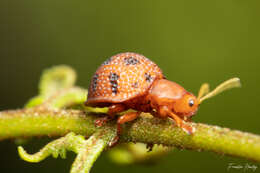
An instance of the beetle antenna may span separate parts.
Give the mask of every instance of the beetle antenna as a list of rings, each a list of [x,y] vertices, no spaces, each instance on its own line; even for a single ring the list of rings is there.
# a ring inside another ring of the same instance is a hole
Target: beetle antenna
[[[209,85],[208,83],[205,83],[201,85],[197,98],[199,100],[204,96],[209,93],[210,90]]]
[[[199,103],[203,102],[205,100],[217,95],[226,90],[233,88],[241,87],[240,79],[238,78],[232,78],[222,83],[216,87],[213,91],[209,92],[209,85],[207,84],[203,84],[200,89],[198,97]]]

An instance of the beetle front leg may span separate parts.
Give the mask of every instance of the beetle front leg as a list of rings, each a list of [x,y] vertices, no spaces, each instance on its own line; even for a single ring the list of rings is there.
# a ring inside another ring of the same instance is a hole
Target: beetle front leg
[[[109,105],[108,115],[113,117],[115,114],[122,112],[126,110],[126,106],[122,104],[114,104],[110,106]]]
[[[179,117],[175,114],[171,112],[169,112],[169,116],[174,119],[178,127],[181,127],[185,132],[189,134],[193,134],[195,132],[195,128],[187,124]]]

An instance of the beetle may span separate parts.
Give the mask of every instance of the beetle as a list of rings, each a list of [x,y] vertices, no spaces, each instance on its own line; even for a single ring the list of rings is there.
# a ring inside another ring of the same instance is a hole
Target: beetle
[[[219,93],[226,89],[240,86],[239,78],[234,78],[216,88],[213,92],[209,93],[209,87],[207,83],[202,86],[198,97],[187,91],[177,83],[167,80],[163,74],[161,69],[153,62],[144,56],[136,53],[128,52],[115,55],[106,60],[97,70],[93,76],[88,91],[88,95],[85,104],[86,106],[99,107],[108,107],[108,115],[95,121],[95,126],[101,126],[109,120],[114,118],[119,113],[130,109],[137,110],[134,112],[128,112],[121,116],[117,120],[117,135],[111,144],[112,145],[116,144],[121,133],[121,125],[127,122],[135,120],[142,112],[148,112],[156,117],[165,119],[169,117],[175,121],[176,125],[182,129],[188,134],[193,134],[196,129],[186,122],[191,120],[191,116],[195,115],[202,101]]]

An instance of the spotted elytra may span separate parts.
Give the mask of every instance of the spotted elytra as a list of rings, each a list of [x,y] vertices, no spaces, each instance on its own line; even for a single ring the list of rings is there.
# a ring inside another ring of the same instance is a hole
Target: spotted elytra
[[[117,135],[111,143],[111,145],[117,144],[121,131],[121,124],[134,120],[143,112],[148,112],[157,117],[162,118],[169,118],[174,119],[176,125],[189,134],[193,134],[195,132],[195,128],[185,122],[192,120],[191,117],[197,112],[198,108],[202,101],[216,95],[225,90],[240,86],[240,82],[239,78],[233,78],[222,83],[211,92],[209,92],[209,84],[202,84],[198,97],[195,96],[176,83],[165,79],[161,70],[155,63],[142,55],[135,53],[127,52],[125,53],[121,53],[111,57],[100,66],[95,73],[92,78],[88,93],[88,97],[85,103],[86,106],[100,107],[108,107],[108,115],[95,121],[96,126],[100,126],[109,120],[114,118],[116,114],[132,108],[137,112],[128,112],[121,116],[117,120]]]

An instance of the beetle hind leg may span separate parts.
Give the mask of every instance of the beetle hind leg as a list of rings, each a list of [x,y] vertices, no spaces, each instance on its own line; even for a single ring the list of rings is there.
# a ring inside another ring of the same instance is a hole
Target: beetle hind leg
[[[104,116],[104,117],[96,119],[94,123],[96,127],[100,127],[107,123],[109,121],[113,119],[113,117],[109,116]]]
[[[109,105],[108,116],[103,117],[96,120],[95,121],[95,125],[96,127],[100,127],[104,125],[107,122],[113,119],[114,119],[116,114],[126,110],[126,107],[122,104],[114,104],[110,106]]]

